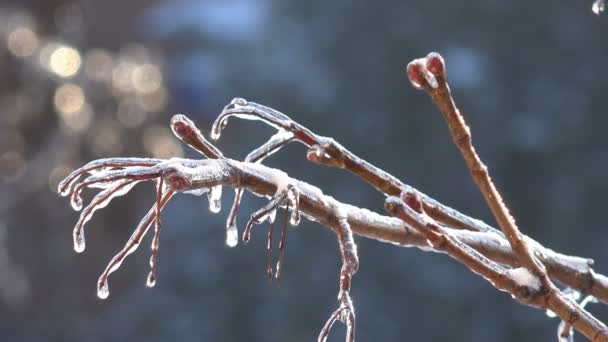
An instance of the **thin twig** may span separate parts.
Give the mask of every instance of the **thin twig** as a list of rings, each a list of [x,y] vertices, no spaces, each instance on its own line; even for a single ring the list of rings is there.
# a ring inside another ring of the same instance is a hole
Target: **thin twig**
[[[520,231],[514,219],[511,215],[500,194],[492,181],[486,165],[482,162],[473,145],[470,130],[454,101],[449,88],[445,63],[442,57],[437,53],[430,53],[426,58],[417,59],[408,64],[407,72],[411,82],[416,88],[427,91],[443,114],[454,142],[460,151],[468,167],[473,179],[479,188],[483,196],[498,224],[506,236],[521,264],[540,280],[544,294],[542,298],[543,302],[540,306],[549,308],[590,339],[608,340],[608,329],[604,324],[596,320],[582,321],[578,319],[586,313],[579,305],[568,298],[553,284],[548,275],[543,264],[537,260],[532,249]]]

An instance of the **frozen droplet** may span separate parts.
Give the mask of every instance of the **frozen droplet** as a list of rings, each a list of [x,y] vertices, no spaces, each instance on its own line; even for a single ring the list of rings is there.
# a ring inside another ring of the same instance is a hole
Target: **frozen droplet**
[[[219,185],[211,188],[208,194],[209,208],[209,209],[212,213],[216,213],[220,212],[221,208],[221,203],[222,187],[223,186]]]
[[[98,284],[98,287],[97,294],[100,299],[104,299],[108,298],[109,294],[109,289],[107,281],[102,283]]]
[[[592,10],[594,14],[598,15],[605,10],[605,0],[596,0],[593,4],[592,6]]]
[[[149,288],[151,288],[155,286],[156,282],[156,278],[155,274],[151,271],[150,271],[147,277],[146,286]]]
[[[226,232],[226,245],[229,247],[233,247],[237,246],[238,242],[238,232],[237,228],[235,224],[231,224],[233,225],[228,226]]]
[[[84,231],[79,231],[81,232],[76,233],[73,240],[74,244],[74,249],[77,253],[81,253],[84,252],[86,245]]]
[[[151,256],[149,262],[150,267],[153,268],[154,268],[155,262],[154,254],[152,255]]]
[[[246,106],[248,103],[246,99],[237,97],[238,98],[233,98],[230,104],[235,107]]]
[[[80,211],[81,210],[83,205],[83,201],[80,195],[80,191],[76,190],[73,195],[70,202],[73,209],[73,210],[78,211]]]
[[[290,216],[290,224],[291,226],[295,226],[299,225],[300,221],[300,216],[298,212],[298,209],[291,209]]]

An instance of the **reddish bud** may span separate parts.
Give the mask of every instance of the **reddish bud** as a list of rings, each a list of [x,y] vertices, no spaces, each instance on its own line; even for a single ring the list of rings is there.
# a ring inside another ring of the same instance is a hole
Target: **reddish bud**
[[[172,118],[171,123],[171,127],[173,131],[178,137],[182,138],[191,136],[194,132],[193,124],[188,118],[181,114],[177,114]]]
[[[402,199],[403,203],[404,203],[413,210],[418,213],[423,213],[422,203],[418,194],[410,192],[405,192],[407,193],[402,194]]]
[[[417,89],[423,89],[423,85],[426,84],[425,72],[424,67],[419,59],[416,59],[408,64],[406,70],[409,79],[412,85]]]
[[[435,52],[432,52],[427,55],[426,60],[426,69],[434,75],[437,76],[443,75],[445,71],[445,63],[443,58],[439,53]]]

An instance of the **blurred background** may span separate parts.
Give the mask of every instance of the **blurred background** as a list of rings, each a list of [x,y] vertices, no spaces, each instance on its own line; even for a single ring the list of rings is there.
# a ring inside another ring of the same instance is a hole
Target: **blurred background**
[[[265,279],[265,226],[257,227],[251,244],[233,249],[224,246],[224,223],[234,192],[225,188],[222,213],[210,215],[205,198],[180,195],[164,211],[157,286],[146,289],[150,238],[110,279],[111,296],[105,302],[96,298],[96,279],[154,201],[154,186],[145,183],[97,214],[87,227],[87,252],[78,256],[73,250],[71,229],[79,217],[56,192],[57,182],[71,170],[93,159],[112,156],[199,157],[173,137],[167,125],[173,113],[187,113],[206,134],[218,112],[236,95],[277,108],[321,135],[333,136],[352,151],[447,204],[494,224],[453,143],[438,111],[426,95],[410,87],[404,72],[407,62],[437,50],[446,58],[452,89],[473,130],[474,140],[524,232],[557,251],[596,259],[597,272],[608,273],[608,231],[604,218],[608,143],[606,106],[608,17],[592,15],[590,1],[321,1],[221,0],[98,1],[23,0],[0,4],[0,341],[312,341],[336,305],[340,260],[334,234],[320,226],[306,221],[288,234],[281,289]],[[557,320],[547,318],[544,312],[520,305],[448,257],[358,238],[361,266],[353,284],[358,341],[555,341]],[[306,163],[304,149],[294,143],[266,162],[319,187],[337,199],[382,212],[383,197],[351,174]],[[241,159],[274,132],[260,123],[232,121],[218,145],[228,156]],[[246,194],[239,218],[239,227],[264,202]],[[608,310],[603,305],[591,305],[590,310],[607,322]],[[330,341],[343,341],[344,328],[338,324]]]

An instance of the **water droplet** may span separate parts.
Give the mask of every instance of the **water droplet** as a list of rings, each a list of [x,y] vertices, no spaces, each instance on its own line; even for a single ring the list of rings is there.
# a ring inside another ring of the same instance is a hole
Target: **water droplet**
[[[227,227],[226,234],[226,245],[230,247],[236,247],[238,243],[238,232],[237,228],[235,224],[231,225],[232,226]]]
[[[598,15],[602,12],[603,12],[605,8],[605,4],[604,0],[596,0],[593,4],[592,6],[592,10],[594,14]]]
[[[295,226],[299,225],[300,221],[300,216],[297,210],[298,209],[292,209],[290,215],[290,224],[291,226]]]
[[[155,286],[156,282],[156,278],[155,274],[151,271],[150,272],[148,275],[146,285],[149,288],[151,288]]]
[[[84,252],[86,245],[84,232],[80,230],[74,237],[74,249],[77,253],[81,253]]]
[[[232,99],[231,103],[229,103],[235,107],[241,106],[245,106],[248,104],[247,100],[243,98],[237,98],[239,97]]]
[[[153,268],[155,263],[154,264],[155,259],[154,261],[154,256],[153,254],[150,258],[149,263],[151,268]]]
[[[98,284],[98,287],[97,294],[100,299],[104,299],[108,298],[109,294],[109,289],[108,284],[109,283],[106,282]]]
[[[209,208],[209,210],[213,213],[219,213],[221,210],[221,203],[222,187],[223,186],[219,185],[211,188],[208,194]]]
[[[546,316],[550,318],[554,318],[558,316],[552,311],[548,309],[546,311]]]

